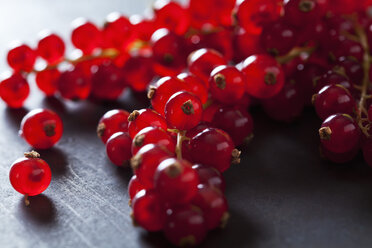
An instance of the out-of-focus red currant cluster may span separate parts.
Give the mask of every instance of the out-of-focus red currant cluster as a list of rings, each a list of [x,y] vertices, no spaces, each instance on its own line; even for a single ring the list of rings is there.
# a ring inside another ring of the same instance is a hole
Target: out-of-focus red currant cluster
[[[240,162],[240,151],[236,148],[252,137],[253,121],[247,109],[253,104],[260,105],[269,116],[278,121],[290,122],[300,115],[306,105],[314,104],[317,113],[324,122],[319,130],[322,154],[334,162],[349,162],[362,147],[367,162],[372,166],[372,145],[370,126],[372,119],[371,70],[372,21],[370,0],[228,0],[191,0],[184,6],[176,2],[161,0],[155,2],[151,19],[138,16],[128,18],[116,13],[110,14],[102,28],[78,18],[71,36],[72,43],[82,54],[74,59],[64,57],[65,44],[56,34],[48,34],[40,40],[36,50],[21,44],[8,52],[8,63],[15,72],[0,83],[0,97],[11,107],[21,107],[30,92],[26,78],[29,73],[35,73],[37,86],[48,96],[57,94],[66,99],[73,100],[92,98],[115,101],[128,86],[134,91],[146,91],[152,107],[128,113],[124,110],[111,110],[102,117],[97,128],[97,134],[105,144],[108,157],[117,166],[131,165],[134,173],[128,187],[134,222],[149,231],[162,231],[173,244],[182,246],[200,244],[209,230],[225,225],[229,215],[227,203],[224,196],[225,184],[222,174],[231,164]],[[33,66],[38,56],[46,62],[46,67],[40,70]],[[40,142],[49,146],[57,142],[49,137]],[[30,133],[28,143],[38,143]],[[39,131],[48,134],[44,124]]]

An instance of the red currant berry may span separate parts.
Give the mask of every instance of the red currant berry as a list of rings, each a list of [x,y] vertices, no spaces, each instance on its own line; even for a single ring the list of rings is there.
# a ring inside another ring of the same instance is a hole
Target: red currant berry
[[[106,152],[111,162],[118,166],[127,166],[132,155],[131,150],[132,140],[127,132],[118,132],[114,134],[107,140],[106,147]]]
[[[346,89],[350,91],[353,88],[351,83],[348,79],[348,78],[341,74],[337,72],[331,70],[327,72],[314,80],[315,88],[316,91],[317,90],[316,94],[317,93],[323,88],[328,85],[336,85],[336,84],[340,85]]]
[[[295,26],[301,27],[301,25],[314,22],[320,19],[325,13],[325,9],[322,3],[327,1],[309,0],[289,0],[285,2],[284,9],[285,14],[284,18],[285,18],[287,22]]]
[[[175,151],[175,143],[172,137],[164,130],[158,127],[147,127],[138,132],[137,135],[134,137],[131,150],[133,155],[137,153],[139,149],[148,144],[157,144],[163,146],[172,153],[176,152]]]
[[[338,65],[342,68],[344,69],[346,75],[350,80],[352,82],[355,84],[360,84],[363,80],[364,74],[362,64],[355,60],[349,57],[340,57],[338,61]]]
[[[219,171],[213,167],[200,164],[197,164],[192,167],[197,172],[199,179],[200,184],[210,188],[215,188],[221,191],[222,193],[225,192],[225,181],[223,177]]]
[[[57,69],[46,69],[36,73],[35,78],[36,83],[39,89],[47,96],[52,96],[56,93],[57,89],[57,85],[61,72]]]
[[[348,152],[352,150],[359,145],[361,133],[359,127],[355,121],[352,117],[346,114],[336,114],[329,117],[323,122],[319,131],[320,138],[324,148],[334,153],[344,153]]]
[[[97,134],[99,138],[101,138],[102,142],[106,144],[107,140],[115,133],[120,132],[127,132],[128,130],[128,120],[129,114],[127,111],[119,109],[114,109],[116,110],[111,110],[104,114],[100,120],[97,127]]]
[[[202,79],[205,84],[208,89],[209,87],[208,81],[210,76],[210,75],[214,68],[221,65],[226,65],[227,63],[226,61],[220,53],[212,49],[203,49],[205,48],[195,51],[189,55],[188,59],[188,63],[189,71],[193,74]]]
[[[206,107],[205,108],[203,112],[202,121],[210,123],[212,122],[215,114],[218,110],[218,109],[222,107],[223,105],[217,102],[213,102],[213,103]]]
[[[187,86],[187,90],[192,93],[196,95],[200,100],[203,103],[201,104],[205,104],[207,102],[208,98],[208,90],[202,80],[194,75],[189,73],[182,73],[178,75],[177,78],[185,82]]]
[[[316,112],[320,118],[324,120],[331,115],[339,113],[344,113],[353,116],[356,110],[356,103],[353,97],[346,88],[340,85],[336,84],[337,85],[332,85],[326,86],[320,90],[318,94],[314,95],[313,100]]]
[[[263,48],[271,54],[276,55],[282,55],[288,53],[292,49],[295,44],[296,40],[295,31],[293,28],[282,21],[283,22],[276,22],[266,25],[263,29],[260,39],[261,45],[262,43]]]
[[[22,119],[20,131],[20,135],[25,139],[28,144],[37,149],[46,149],[50,148],[58,142],[62,136],[63,132],[63,125],[62,121],[58,115],[54,112],[50,110],[44,109],[36,109],[31,111]]]
[[[244,109],[237,107],[223,107],[218,110],[214,116],[212,123],[214,126],[223,130],[229,134],[233,141],[236,146],[243,144],[245,140],[251,138],[253,134],[253,120],[250,114]]]
[[[237,0],[237,6],[236,17],[239,23],[239,25],[249,32],[252,33],[260,33],[263,25],[273,22],[279,18],[282,9],[281,2],[283,1],[275,0]]]
[[[283,87],[284,83],[284,73],[281,67],[276,60],[268,55],[252,55],[245,60],[242,65],[242,71],[246,76],[246,91],[251,95],[257,98],[262,99],[273,97],[274,95],[278,94]]]
[[[157,0],[154,4],[155,19],[156,25],[162,28],[166,28],[179,35],[184,35],[189,28],[190,24],[190,19],[189,12],[183,7],[179,3],[168,0]]]
[[[7,105],[12,108],[21,108],[29,95],[30,91],[30,88],[28,83],[24,77],[19,73],[14,73],[14,74],[7,77],[0,82],[0,96]]]
[[[209,80],[210,90],[213,98],[222,103],[232,105],[239,101],[243,96],[245,89],[246,83],[244,74],[234,67],[228,66],[217,66],[211,73]]]
[[[183,204],[191,201],[198,191],[197,187],[199,183],[198,176],[195,170],[192,169],[192,165],[185,160],[178,160],[173,158],[169,158],[160,163],[155,173],[154,178],[154,188],[164,202],[172,204]]]
[[[298,85],[298,83],[290,82],[285,84],[281,91],[273,97],[268,99],[264,99],[262,102],[263,107],[267,115],[271,118],[278,121],[285,122],[293,122],[296,118],[300,116],[304,108],[305,102],[302,91]]]
[[[121,70],[111,62],[104,62],[93,70],[92,75],[92,86],[91,95],[99,99],[112,100],[116,100],[123,92],[126,85]]]
[[[162,128],[163,130],[167,130],[167,125],[166,121],[163,117],[153,110],[149,109],[143,109],[139,110],[136,110],[131,113],[128,118],[129,124],[128,126],[129,134],[133,139],[137,133],[143,129],[149,126]]]
[[[235,62],[239,62],[247,58],[248,57],[257,53],[263,53],[264,51],[262,48],[260,40],[260,35],[250,33],[242,28],[239,28],[234,35],[234,60]]]
[[[223,172],[229,168],[231,163],[240,163],[240,151],[234,148],[233,142],[230,137],[227,133],[220,129],[214,128],[207,128],[191,139],[190,144],[190,154],[193,162],[208,165],[213,167],[217,169],[221,172]]]
[[[175,76],[179,73],[185,68],[186,64],[186,55],[184,49],[183,38],[175,34],[164,28],[155,31],[151,38],[151,42],[152,46],[154,61],[155,59],[154,69],[157,74],[161,76]]]
[[[28,45],[22,44],[23,45],[18,45],[9,50],[8,54],[7,55],[7,61],[9,66],[16,71],[23,71],[28,72],[32,71],[33,68],[36,60],[36,52],[29,47]]]
[[[41,57],[46,60],[48,64],[55,64],[59,62],[63,59],[65,51],[65,46],[64,42],[59,36],[55,34],[47,33],[43,32],[42,36],[38,43],[37,50],[37,54]]]
[[[85,75],[83,70],[79,67],[71,67],[69,70],[62,72],[58,81],[57,84],[58,91],[63,98],[75,101],[82,100],[86,99],[89,95],[91,91],[91,82]]]
[[[131,39],[133,35],[132,29],[132,25],[128,19],[128,18],[124,16],[117,12],[113,12],[108,15],[102,31],[103,41],[103,46],[107,48],[115,48],[120,51],[124,50]]]
[[[155,76],[155,73],[153,69],[153,60],[151,57],[142,55],[141,54],[133,55],[127,60],[122,68],[122,72],[125,76],[124,78],[127,83],[132,89],[136,91],[141,92],[146,90],[148,86]]]
[[[227,224],[227,221],[229,217],[228,209],[228,205],[226,200],[224,196],[219,190],[215,188],[205,187],[201,187],[191,203],[195,205],[201,209],[204,215],[206,225],[209,230],[215,229],[220,226],[223,227]]]
[[[12,165],[9,174],[10,181],[14,189],[20,193],[27,196],[34,196],[40,194],[45,191],[48,187],[51,181],[51,171],[49,165],[43,160],[39,158],[41,156],[36,152],[33,151],[25,153],[25,158],[21,158],[15,161]],[[26,205],[30,204],[29,203],[26,197]]]
[[[131,201],[133,199],[137,193],[145,188],[139,181],[136,175],[133,175],[130,180],[128,186],[128,193]]]
[[[185,91],[181,91],[172,95],[168,101],[165,107],[165,117],[169,127],[174,128],[180,130],[188,130],[198,125],[201,119],[202,115],[202,104],[199,98],[193,94]]]
[[[359,146],[357,146],[353,149],[350,151],[343,153],[335,153],[328,150],[321,144],[320,149],[321,156],[334,163],[341,164],[347,163],[348,162],[355,158],[359,151]]]
[[[153,144],[149,144],[142,147],[131,160],[131,164],[133,171],[142,185],[147,188],[150,189],[154,187],[154,175],[157,168],[162,161],[169,158],[174,155],[164,147],[159,145]]]
[[[132,203],[133,215],[134,222],[139,225],[145,229],[149,231],[159,231],[163,229],[164,222],[166,217],[164,209],[163,209],[161,200],[155,192],[147,190],[142,190],[137,193],[133,199]]]
[[[71,39],[72,43],[75,47],[79,49],[85,54],[90,54],[94,51],[93,50],[100,47],[102,42],[102,34],[100,30],[92,23],[82,18],[77,18],[72,24],[74,28],[71,35]]]
[[[336,59],[337,60],[342,57],[346,56],[355,60],[361,62],[363,61],[364,51],[363,47],[360,42],[348,39],[341,41],[338,45],[333,48],[331,52]]]
[[[187,204],[189,205],[183,205],[172,208],[167,211],[167,218],[165,223],[164,230],[165,235],[169,241],[173,244],[177,246],[185,247],[190,246],[195,246],[201,243],[204,239],[207,233],[207,228],[203,214],[200,209],[194,206]]]
[[[174,94],[178,92],[183,90],[187,90],[188,88],[187,84],[179,79],[174,77],[163,77],[158,80],[154,86],[150,86],[149,90],[147,95],[150,100],[151,98],[151,104],[154,110],[163,115],[164,115],[165,106],[170,97]]]
[[[157,28],[157,24],[156,24],[154,19],[149,19],[146,17],[139,15],[132,15],[130,18],[130,22],[132,23],[133,27],[134,38],[136,38],[143,41],[149,41],[153,33]]]

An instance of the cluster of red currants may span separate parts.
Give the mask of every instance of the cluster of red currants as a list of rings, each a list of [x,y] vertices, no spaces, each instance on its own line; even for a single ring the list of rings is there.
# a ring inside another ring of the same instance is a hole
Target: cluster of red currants
[[[235,148],[252,137],[253,121],[247,109],[252,105],[261,105],[266,113],[275,120],[289,122],[299,116],[306,105],[314,104],[317,113],[324,122],[319,130],[322,154],[334,162],[348,162],[362,148],[367,162],[372,165],[372,144],[370,125],[372,118],[371,72],[372,18],[367,10],[372,4],[370,0],[222,0],[189,0],[187,7],[173,1],[157,0],[154,5],[152,18],[133,16],[128,18],[117,13],[110,14],[102,28],[88,21],[77,20],[70,39],[80,53],[79,57],[69,58],[65,55],[65,43],[56,34],[45,34],[35,50],[21,44],[8,52],[8,62],[14,73],[0,83],[0,97],[11,107],[17,108],[22,106],[29,93],[29,87],[25,77],[34,72],[36,84],[48,96],[56,95],[69,100],[87,99],[116,100],[128,86],[135,91],[146,91],[152,107],[128,113],[124,110],[111,110],[102,117],[97,128],[97,134],[105,144],[108,158],[118,166],[131,165],[134,173],[128,187],[134,222],[150,231],[163,231],[168,239],[175,245],[197,245],[204,239],[208,231],[226,223],[228,216],[228,207],[224,194],[225,185],[222,174],[231,164],[240,162],[240,151]],[[22,122],[22,135],[32,147],[44,150],[54,145],[62,135],[62,123],[57,115],[47,110],[33,110]],[[50,171],[40,168],[43,164],[36,153],[30,153],[25,160],[15,162],[10,176],[13,187],[26,196],[42,193],[50,182]],[[41,69],[34,65],[37,57],[46,65]]]

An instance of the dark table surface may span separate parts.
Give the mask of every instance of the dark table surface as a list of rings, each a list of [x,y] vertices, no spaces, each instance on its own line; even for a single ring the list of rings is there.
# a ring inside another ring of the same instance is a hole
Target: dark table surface
[[[95,134],[96,123],[105,111],[119,107],[129,110],[149,106],[142,95],[134,95],[129,92],[116,104],[97,104],[89,102],[73,103],[64,103],[56,99],[45,99],[35,88],[24,109],[12,110],[0,102],[0,247],[168,247],[167,243],[161,234],[151,234],[132,226],[128,207],[127,185],[132,173],[129,169],[120,169],[112,165],[106,157],[104,147]],[[243,147],[242,163],[233,167],[225,174],[227,183],[227,197],[230,205],[231,219],[225,230],[218,230],[210,233],[203,247],[372,247],[372,170],[364,164],[360,156],[354,161],[344,166],[336,166],[322,160],[319,156],[317,130],[319,122],[312,110],[307,110],[299,120],[291,125],[272,122],[258,109],[253,114],[255,121],[255,137],[251,144]],[[81,0],[77,1],[15,0],[0,3],[0,71],[6,70],[4,60],[7,45],[16,38],[35,44],[38,31],[45,28],[53,29],[66,37],[70,29],[69,22],[80,15],[101,23],[107,14],[116,10],[129,14],[142,12],[150,1],[103,1]],[[31,207],[24,207],[23,197],[11,188],[8,178],[10,164],[30,148],[17,134],[20,122],[26,112],[37,107],[53,108],[64,120],[65,130],[62,140],[52,149],[40,153],[51,166],[53,177],[50,187],[42,195],[31,198]]]

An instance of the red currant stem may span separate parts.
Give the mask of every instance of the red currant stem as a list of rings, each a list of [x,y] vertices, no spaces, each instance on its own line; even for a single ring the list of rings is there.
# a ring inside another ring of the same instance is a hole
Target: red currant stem
[[[177,139],[176,150],[175,148],[177,159],[182,159],[182,143],[185,139],[185,131],[179,131],[177,134]]]
[[[277,62],[280,64],[284,64],[289,62],[293,59],[299,56],[304,53],[306,53],[309,55],[313,53],[316,49],[318,47],[314,46],[310,46],[312,47],[295,47],[285,55],[276,57]]]
[[[209,106],[213,104],[213,99],[209,99],[206,101],[207,102],[203,104],[203,110],[204,110],[209,107]]]
[[[361,95],[360,100],[358,104],[357,116],[357,120],[358,124],[362,131],[366,136],[366,137],[370,137],[369,130],[370,124],[364,125],[363,114],[368,115],[367,111],[365,107],[366,99],[370,98],[370,95],[367,94],[368,89],[370,84],[369,73],[370,67],[371,65],[369,55],[369,47],[367,37],[362,27],[356,21],[356,26],[355,30],[359,38],[359,42],[360,42],[364,50],[363,63],[363,70],[364,72],[363,83],[360,90],[361,91]]]
[[[28,198],[29,197],[28,194],[25,194],[24,196],[24,200],[25,206],[29,206],[30,204],[30,202]]]

